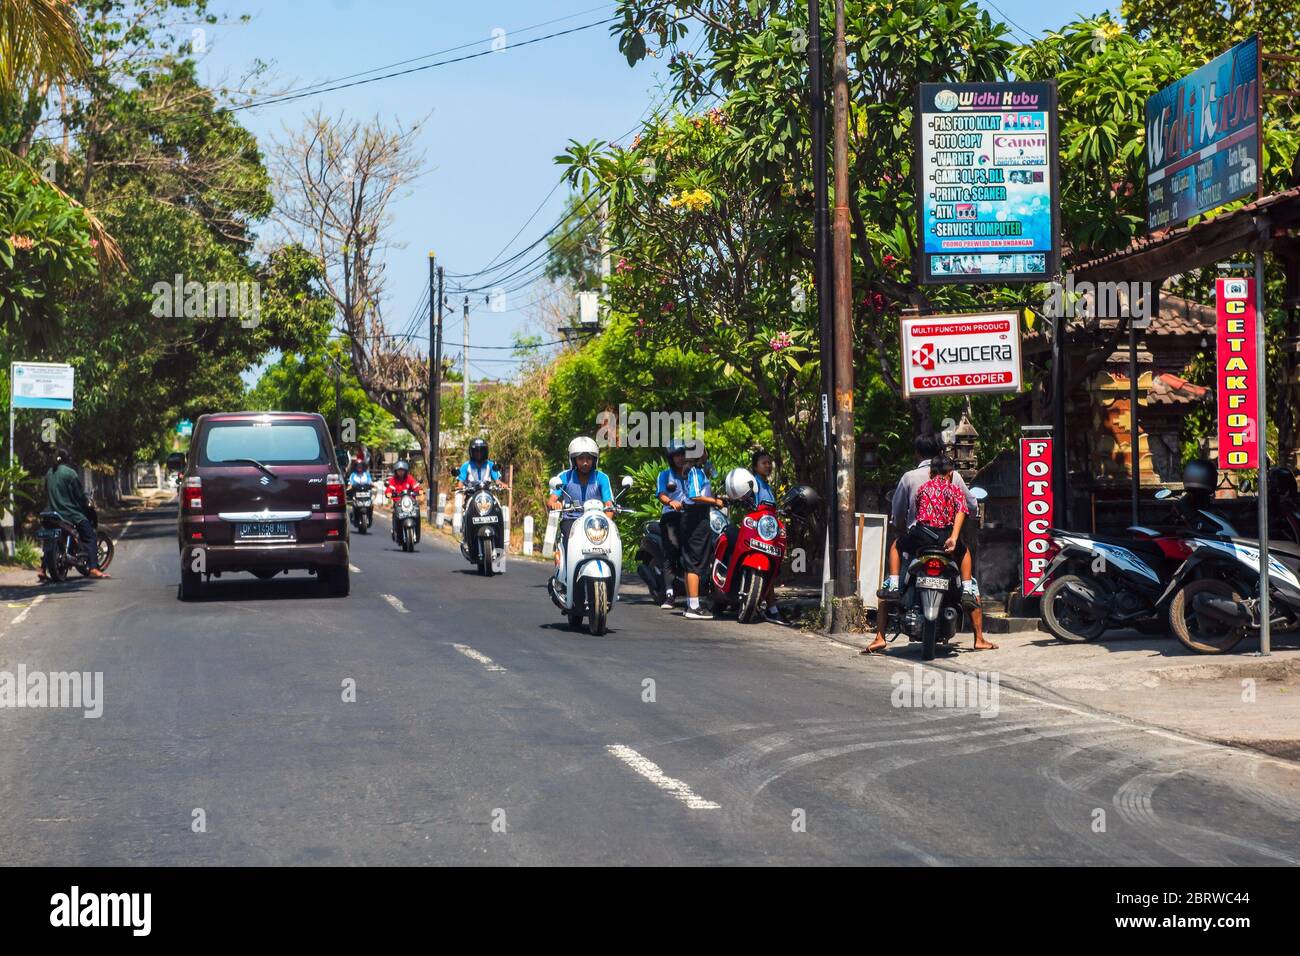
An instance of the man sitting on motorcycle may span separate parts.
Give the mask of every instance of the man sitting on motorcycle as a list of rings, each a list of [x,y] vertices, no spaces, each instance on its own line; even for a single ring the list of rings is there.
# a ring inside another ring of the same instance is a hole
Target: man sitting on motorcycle
[[[613,496],[607,475],[598,470],[599,448],[595,441],[588,437],[577,437],[569,444],[568,453],[571,468],[559,474],[560,488],[548,495],[548,510],[562,512],[556,541],[557,563],[566,546],[569,532],[574,522],[582,515],[584,502],[592,499],[602,501],[606,514],[611,519],[615,516]]]
[[[403,494],[409,491],[415,499],[419,499],[421,492],[421,485],[410,475],[408,462],[400,459],[395,465],[393,473],[387,480],[385,484],[385,495],[392,510],[392,529],[396,533],[397,521],[396,506],[398,501]]]
[[[354,462],[348,478],[348,483],[349,487],[363,486],[368,487],[373,484],[372,477],[362,457],[359,453]]]
[[[928,480],[921,484],[910,504],[904,502],[907,516],[915,518],[889,549],[887,580],[878,592],[882,602],[897,597],[900,591],[901,554],[915,555],[920,547],[936,539],[942,541],[944,550],[958,559],[962,584],[962,602],[970,612],[976,650],[996,649],[997,645],[987,641],[983,636],[978,590],[972,578],[970,554],[960,539],[961,527],[970,511],[963,482],[958,485],[955,461],[940,451],[929,463]],[[883,602],[879,610],[876,637],[863,653],[877,652],[885,648],[884,627],[886,612]],[[908,472],[895,495],[895,515],[897,519],[899,493],[907,493],[913,473]]]
[[[689,472],[686,466],[686,444],[678,438],[669,442],[665,450],[665,457],[669,466],[659,473],[657,481],[657,497],[661,504],[660,526],[662,533],[662,573],[665,585],[665,598],[661,608],[672,609],[674,600],[673,585],[682,553],[684,509],[687,501],[686,487]]]
[[[467,460],[460,467],[456,481],[456,490],[463,492],[469,482],[477,482],[500,481],[502,476],[500,469],[488,456],[488,444],[483,438],[476,438],[471,441]]]
[[[65,446],[59,446],[56,450],[54,463],[47,473],[45,481],[47,498],[46,510],[58,512],[64,519],[75,526],[78,542],[88,569],[87,576],[94,578],[107,578],[111,576],[98,568],[98,535],[88,516],[91,506],[80,477],[71,466],[71,454]],[[43,570],[38,573],[38,581],[43,583],[48,579]]]

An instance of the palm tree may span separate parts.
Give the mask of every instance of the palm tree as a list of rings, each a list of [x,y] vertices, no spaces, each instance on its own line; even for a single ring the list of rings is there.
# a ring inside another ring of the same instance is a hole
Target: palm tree
[[[45,96],[53,83],[82,74],[89,64],[89,58],[82,40],[78,17],[71,0],[0,0],[0,97],[25,99],[31,95]]]

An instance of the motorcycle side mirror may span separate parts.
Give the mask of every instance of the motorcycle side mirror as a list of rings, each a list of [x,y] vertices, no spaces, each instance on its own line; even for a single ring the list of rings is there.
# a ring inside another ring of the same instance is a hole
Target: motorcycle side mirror
[[[549,481],[549,487],[552,492],[558,491],[560,489],[562,482],[558,476],[553,476]]]
[[[986,489],[978,486],[974,486],[969,489],[971,496],[978,501],[983,501],[988,497],[988,493]]]
[[[621,481],[621,485],[624,489],[631,488],[634,484],[634,479],[630,476],[624,476]]]
[[[1154,497],[1158,500],[1165,500],[1173,496],[1173,492],[1167,488],[1161,488],[1156,492]]]

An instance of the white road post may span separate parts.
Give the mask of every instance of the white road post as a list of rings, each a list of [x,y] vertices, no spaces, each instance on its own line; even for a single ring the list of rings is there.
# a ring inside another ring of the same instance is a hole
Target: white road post
[[[438,497],[437,506],[437,510],[435,518],[436,526],[440,531],[443,527],[445,522],[445,514],[447,498],[446,493],[440,493]]]
[[[534,551],[534,518],[530,515],[523,518],[523,554],[530,557]]]

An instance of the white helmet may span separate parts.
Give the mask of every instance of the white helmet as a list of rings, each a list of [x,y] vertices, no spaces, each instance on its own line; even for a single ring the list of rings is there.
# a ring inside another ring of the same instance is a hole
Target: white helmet
[[[572,440],[568,447],[568,454],[571,466],[576,465],[576,457],[583,454],[590,454],[597,464],[599,460],[599,447],[592,438],[581,436]]]
[[[757,494],[758,485],[752,473],[744,468],[735,468],[728,472],[724,480],[725,497],[733,501],[742,501],[748,496],[753,496]]]

